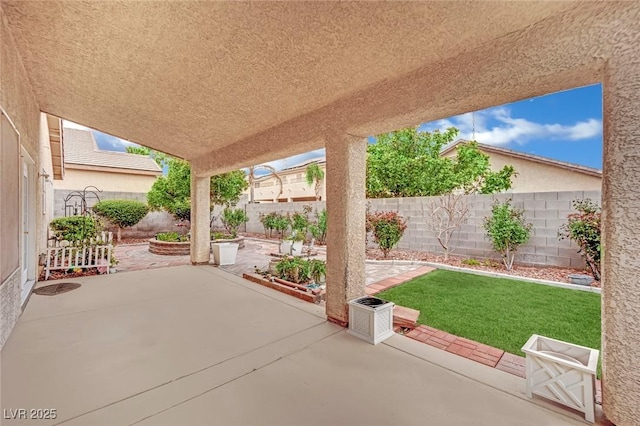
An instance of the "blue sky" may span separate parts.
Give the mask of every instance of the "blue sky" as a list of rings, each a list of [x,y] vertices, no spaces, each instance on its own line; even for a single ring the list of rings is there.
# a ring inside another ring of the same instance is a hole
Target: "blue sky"
[[[479,142],[600,169],[602,165],[602,90],[599,84],[520,101],[475,112],[475,139]],[[472,113],[465,114],[420,125],[420,130],[430,131],[455,127],[459,129],[461,138],[472,139]],[[99,132],[93,131],[99,148],[107,150],[124,151],[126,146],[135,144]],[[324,150],[322,149],[267,163],[278,169],[291,166],[306,160],[324,156]],[[65,127],[85,128],[72,123],[65,122]]]

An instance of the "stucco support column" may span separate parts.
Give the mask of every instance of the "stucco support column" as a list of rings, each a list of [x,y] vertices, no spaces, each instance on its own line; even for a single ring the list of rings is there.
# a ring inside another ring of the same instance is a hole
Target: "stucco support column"
[[[210,258],[210,177],[198,177],[192,166],[191,175],[191,248],[190,253],[191,259],[191,263],[195,265],[208,263]]]
[[[365,295],[365,214],[366,210],[365,187],[367,140],[362,138],[331,132],[326,137],[327,180],[326,197],[328,220],[327,243],[327,267],[326,312],[329,320],[344,326],[348,324],[348,300]]]
[[[605,67],[603,85],[604,103],[603,219],[602,300],[603,380],[603,409],[608,419],[618,425],[635,424],[640,418],[640,280],[640,135],[640,51],[640,36],[620,33],[620,37],[626,44],[620,46]]]

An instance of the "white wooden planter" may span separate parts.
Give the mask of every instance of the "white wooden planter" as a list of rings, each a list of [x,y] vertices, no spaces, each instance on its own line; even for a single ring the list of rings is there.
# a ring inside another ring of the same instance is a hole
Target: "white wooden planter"
[[[353,335],[375,345],[385,340],[394,334],[393,327],[393,313],[394,303],[385,301],[371,296],[367,296],[349,301],[349,326],[348,333]]]
[[[291,254],[294,256],[298,256],[302,255],[303,243],[302,241],[295,241],[292,243],[291,250]]]
[[[219,265],[231,265],[235,264],[239,245],[238,243],[211,243],[214,260],[214,264]]]
[[[595,385],[597,365],[599,354],[597,350],[537,335],[533,335],[521,349],[526,355],[526,387],[527,395],[530,399],[534,394],[554,401],[584,413],[587,421],[593,423],[595,419]]]
[[[292,246],[292,241],[290,240],[283,240],[280,244],[280,253],[282,254],[286,254],[290,255],[291,254]]]

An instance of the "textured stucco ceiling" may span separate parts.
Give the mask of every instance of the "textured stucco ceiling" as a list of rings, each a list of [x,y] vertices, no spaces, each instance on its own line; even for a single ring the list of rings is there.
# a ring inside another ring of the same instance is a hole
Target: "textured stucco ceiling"
[[[414,71],[445,63],[450,58],[468,57],[475,62],[454,62],[457,69],[433,68],[433,80],[457,80],[468,73],[472,75],[483,62],[499,63],[501,56],[510,53],[490,48],[539,22],[560,17],[556,25],[574,21],[598,6],[573,2],[499,2],[345,3],[323,2],[254,3],[188,2],[137,2],[5,1],[1,2],[41,108],[47,112],[196,162],[202,169],[216,170],[274,158],[322,145],[322,128],[337,122],[344,131],[354,127],[367,134],[380,128],[363,126],[376,121],[376,111],[370,102],[371,90],[377,88],[381,102],[396,95],[389,85],[398,79],[410,79]],[[492,57],[476,58],[480,47]],[[322,122],[313,121],[317,111],[322,111]],[[433,109],[432,118],[446,111]],[[553,27],[544,34],[553,39]],[[423,116],[397,121],[403,123]],[[399,107],[392,114],[403,114]],[[359,120],[350,124],[350,116]]]

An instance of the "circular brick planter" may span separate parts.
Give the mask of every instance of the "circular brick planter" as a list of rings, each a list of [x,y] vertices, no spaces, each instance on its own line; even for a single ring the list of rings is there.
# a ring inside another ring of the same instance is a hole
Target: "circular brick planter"
[[[170,242],[160,241],[153,238],[149,240],[149,252],[160,255],[190,255],[190,242]]]

